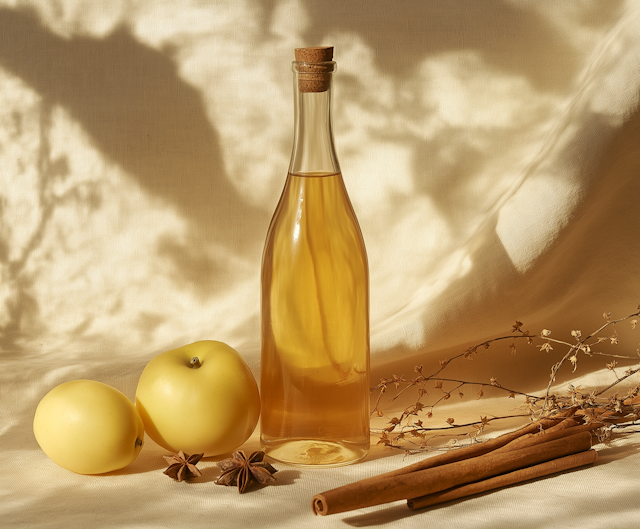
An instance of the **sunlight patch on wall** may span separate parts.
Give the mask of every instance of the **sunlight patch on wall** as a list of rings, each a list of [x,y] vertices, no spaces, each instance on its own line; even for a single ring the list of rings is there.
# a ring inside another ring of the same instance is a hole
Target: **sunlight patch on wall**
[[[20,260],[38,223],[39,216],[37,192],[38,184],[37,164],[39,137],[23,133],[39,126],[39,115],[35,111],[40,103],[37,95],[19,80],[0,72],[0,108],[4,109],[0,117],[0,198],[0,214],[14,222],[0,223],[0,240],[8,243],[6,247],[0,249],[6,252],[6,260],[11,261]],[[6,283],[2,280],[1,285],[6,288]]]
[[[496,231],[515,268],[523,274],[533,263],[554,241],[566,223],[578,200],[580,188],[576,183],[564,179],[559,175],[538,175],[525,181],[517,192],[501,207]]]
[[[353,139],[344,137],[342,143],[348,151],[352,142],[362,146],[349,157],[343,166],[343,176],[353,204],[361,221],[366,222],[373,220],[383,212],[387,213],[391,210],[398,196],[410,196],[414,191],[411,165],[413,153],[411,149],[400,144],[380,141],[372,138],[364,139]],[[397,211],[398,215],[402,215],[402,211]],[[347,172],[344,167],[349,167]]]
[[[278,39],[290,50],[302,46],[301,36],[308,28],[311,21],[304,7],[304,0],[281,0],[275,2],[271,16],[269,30],[272,34],[277,35]]]
[[[598,85],[598,90],[593,91],[590,105],[591,111],[607,116],[612,126],[620,126],[629,115],[629,109],[637,106],[639,96],[637,87],[640,82],[640,52],[637,45],[640,40],[640,4],[632,3],[627,6],[627,14],[611,32],[609,37],[593,53],[593,58],[589,62],[592,66],[583,73],[579,82],[586,84],[593,81],[593,77],[599,77],[596,81]],[[611,57],[616,57],[613,63]]]
[[[262,28],[257,24],[260,14],[248,4],[226,5],[223,9],[230,14],[226,17],[217,16],[217,34],[208,30],[197,35],[197,45],[183,47],[178,55],[180,71],[184,78],[201,90],[210,118],[220,137],[221,149],[229,182],[250,204],[271,211],[283,186],[289,163],[293,125],[292,80],[291,66],[295,33],[289,35],[288,39],[278,38],[261,45],[254,44],[261,41]],[[276,31],[284,21],[273,16]],[[242,31],[237,31],[241,20]]]
[[[429,275],[425,278],[422,273],[410,278],[403,278],[402,284],[391,281],[385,300],[378,300],[387,310],[391,300],[398,299],[398,295],[393,298],[392,293],[407,289],[407,279],[413,288],[412,292],[404,298],[404,304],[393,304],[393,311],[385,310],[383,314],[372,314],[372,350],[380,353],[399,344],[418,349],[425,344],[425,338],[433,326],[438,326],[438,310],[434,303],[450,286],[454,282],[463,278],[472,271],[473,263],[470,255],[465,249],[459,249],[448,253],[443,261],[432,263],[425,263],[419,259],[414,261],[415,266],[421,270],[429,269]],[[402,328],[402,333],[398,333],[398,328]],[[388,277],[382,280],[393,279]]]
[[[66,0],[62,2],[44,2],[36,0],[24,2],[19,2],[23,5],[27,4],[36,9],[42,19],[51,30],[64,37],[71,37],[76,35],[107,36],[122,20],[130,6],[128,0],[111,0],[107,2],[97,2],[93,0]]]
[[[416,299],[420,298],[420,303],[428,303],[434,300],[455,280],[467,274],[471,267],[466,252],[451,254],[454,237],[446,220],[433,206],[428,197],[417,197],[412,199],[400,200],[389,209],[383,211],[370,233],[369,248],[371,270],[372,296],[371,313],[372,325],[376,326],[392,319],[403,318],[416,307]]]
[[[425,61],[418,75],[424,80],[425,88],[422,94],[422,103],[425,108],[432,108],[439,121],[448,126],[481,129],[511,128],[529,120],[531,116],[540,106],[539,95],[535,94],[527,80],[520,76],[501,75],[496,72],[488,73],[486,64],[478,53],[469,51],[444,53]]]

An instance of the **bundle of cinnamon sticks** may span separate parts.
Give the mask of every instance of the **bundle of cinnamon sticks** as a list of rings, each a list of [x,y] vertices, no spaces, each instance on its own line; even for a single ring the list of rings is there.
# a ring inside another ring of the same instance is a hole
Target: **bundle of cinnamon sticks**
[[[570,413],[533,422],[525,427],[484,442],[449,451],[397,470],[327,491],[313,496],[312,505],[314,514],[329,515],[406,499],[410,509],[417,509],[484,492],[596,462],[597,454],[592,448],[592,432],[604,423],[592,422],[583,425],[581,419],[566,415]]]

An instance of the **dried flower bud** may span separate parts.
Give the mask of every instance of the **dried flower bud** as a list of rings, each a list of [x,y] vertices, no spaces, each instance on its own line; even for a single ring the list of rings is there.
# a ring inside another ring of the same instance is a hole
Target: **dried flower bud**
[[[405,382],[404,375],[403,375],[399,377],[398,376],[394,374],[393,377],[393,382],[395,386],[396,389],[398,389],[401,382]]]
[[[548,352],[552,350],[553,350],[553,348],[550,343],[551,342],[547,342],[539,346],[540,350],[543,351]]]
[[[585,344],[580,344],[579,346],[579,350],[584,352],[584,353],[588,355],[591,353],[591,349],[589,345]]]

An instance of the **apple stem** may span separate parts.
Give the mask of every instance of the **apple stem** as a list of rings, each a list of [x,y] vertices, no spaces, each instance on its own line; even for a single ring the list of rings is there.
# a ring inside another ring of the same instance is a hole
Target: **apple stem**
[[[201,365],[200,361],[198,357],[194,357],[190,360],[190,364],[192,368],[199,368]]]

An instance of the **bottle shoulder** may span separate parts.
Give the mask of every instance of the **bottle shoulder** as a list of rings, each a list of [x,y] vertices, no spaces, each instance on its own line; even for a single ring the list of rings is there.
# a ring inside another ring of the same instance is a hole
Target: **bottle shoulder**
[[[301,224],[310,224],[315,228],[315,232],[320,233],[349,231],[354,228],[361,236],[359,225],[345,186],[340,173],[311,173],[307,174],[289,174],[279,201],[273,216],[271,224],[285,225],[290,227]]]
[[[279,202],[274,214],[268,231],[265,252],[277,252],[289,247],[294,252],[307,246],[311,246],[315,254],[331,255],[337,259],[352,254],[362,255],[362,261],[366,263],[366,252],[360,227],[340,175],[338,172],[332,175],[312,176],[289,175]]]

